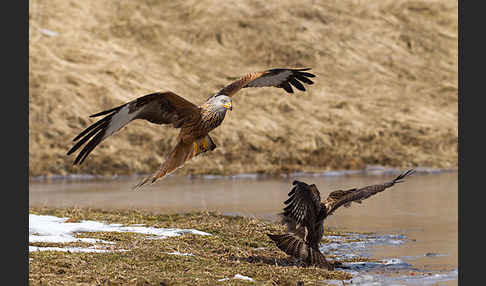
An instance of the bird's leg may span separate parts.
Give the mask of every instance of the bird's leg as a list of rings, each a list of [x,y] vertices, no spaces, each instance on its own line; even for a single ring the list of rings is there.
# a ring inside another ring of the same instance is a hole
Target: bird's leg
[[[205,137],[202,141],[201,139],[203,149],[202,147],[202,149],[204,152],[208,150],[208,145],[209,145],[207,140]]]
[[[194,147],[194,154],[198,154],[199,152],[199,144],[198,146],[197,142],[195,142],[193,143]]]
[[[210,135],[208,135],[204,137],[195,141],[194,144],[194,154],[197,155],[201,153],[202,153],[213,150],[216,147],[209,136]]]

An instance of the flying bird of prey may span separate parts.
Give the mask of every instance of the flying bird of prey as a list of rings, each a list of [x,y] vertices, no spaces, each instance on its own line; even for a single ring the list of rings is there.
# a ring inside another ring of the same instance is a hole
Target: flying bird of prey
[[[286,206],[283,213],[279,213],[282,217],[282,223],[287,226],[287,230],[285,234],[267,234],[276,244],[279,249],[289,255],[302,260],[308,265],[314,265],[326,268],[330,270],[334,268],[325,258],[319,249],[319,243],[322,238],[324,230],[323,224],[325,219],[341,206],[350,207],[352,202],[361,204],[363,200],[368,198],[393,186],[394,184],[402,182],[405,177],[412,175],[415,171],[413,168],[402,173],[392,181],[383,184],[367,186],[362,188],[355,188],[347,190],[339,190],[331,192],[325,201],[321,202],[320,192],[314,184],[310,185],[296,180],[293,183],[294,186],[288,194],[289,198],[284,203]]]
[[[130,122],[137,119],[143,119],[156,124],[170,124],[175,128],[181,129],[177,138],[177,143],[156,172],[139,183],[135,188],[139,188],[148,182],[154,183],[157,179],[162,178],[179,168],[188,160],[202,153],[213,150],[217,147],[208,133],[221,124],[228,109],[232,111],[232,96],[242,88],[257,87],[275,87],[284,89],[288,93],[293,93],[292,86],[302,91],[306,90],[302,83],[310,85],[314,82],[308,78],[316,77],[314,74],[307,72],[310,68],[295,69],[280,68],[250,73],[229,84],[216,93],[212,95],[202,104],[198,106],[170,91],[153,93],[143,96],[117,107],[94,114],[89,117],[105,116],[91,125],[74,138],[72,142],[79,141],[67,152],[67,156],[79,149],[84,143],[88,142],[79,153],[73,164],[81,164],[95,147],[101,142],[125,126]]]

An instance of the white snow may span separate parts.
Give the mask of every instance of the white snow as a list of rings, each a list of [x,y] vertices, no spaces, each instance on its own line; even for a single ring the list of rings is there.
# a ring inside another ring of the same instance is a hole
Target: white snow
[[[246,280],[250,281],[254,281],[253,279],[247,276],[242,275],[238,274],[234,274],[236,275],[232,278],[237,279]]]
[[[251,281],[253,282],[254,280],[250,277],[238,274],[234,274],[236,275],[232,278],[224,278],[216,280],[218,281],[223,281],[231,279],[238,279]]]
[[[177,252],[171,252],[166,254],[174,255],[187,256],[194,256],[194,254],[188,253],[183,253],[179,252],[175,251]]]
[[[90,238],[76,238],[74,234],[84,232],[127,232],[144,234],[149,235],[153,235],[152,239],[161,239],[169,237],[178,236],[186,233],[190,233],[200,235],[212,235],[198,230],[190,229],[164,228],[144,227],[139,225],[135,226],[123,226],[120,224],[108,224],[101,222],[85,220],[78,222],[66,222],[67,218],[61,218],[53,216],[29,214],[29,242],[39,242],[58,243],[77,242],[113,244],[114,242]],[[110,250],[102,249],[97,249],[92,247],[88,248],[77,248],[43,247],[29,246],[29,251],[48,250],[80,252],[105,252]]]

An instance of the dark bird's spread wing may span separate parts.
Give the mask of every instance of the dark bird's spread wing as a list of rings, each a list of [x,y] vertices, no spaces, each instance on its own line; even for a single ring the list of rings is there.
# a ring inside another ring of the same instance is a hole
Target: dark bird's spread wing
[[[250,73],[226,86],[217,93],[216,95],[223,94],[231,97],[241,89],[251,87],[275,87],[282,88],[289,93],[293,93],[292,86],[304,92],[306,89],[302,83],[311,85],[313,82],[310,78],[316,77],[315,75],[306,71],[310,70],[310,68],[294,69],[279,68],[277,69],[271,69],[266,71]]]
[[[178,128],[194,124],[200,119],[199,107],[172,92],[155,93],[143,96],[120,106],[94,114],[89,117],[96,117],[104,115],[104,117],[91,125],[74,138],[73,141],[79,141],[66,153],[69,155],[76,151],[85,143],[90,140],[84,147],[75,159],[74,164],[81,164],[89,154],[100,142],[119,130],[135,119],[143,119],[156,124],[172,124],[173,127]]]
[[[296,180],[293,183],[294,186],[288,194],[289,198],[283,204],[287,205],[284,209],[283,215],[286,220],[283,221],[295,221],[295,223],[311,228],[316,220],[321,209],[321,200],[319,191],[314,185],[310,185]]]
[[[330,193],[328,197],[324,203],[327,211],[327,215],[331,215],[337,209],[341,206],[349,207],[352,202],[359,203],[363,200],[368,198],[393,186],[394,184],[402,182],[405,177],[412,175],[415,171],[413,168],[402,173],[392,181],[383,184],[367,186],[359,189],[356,188],[344,191],[342,190],[338,190]]]

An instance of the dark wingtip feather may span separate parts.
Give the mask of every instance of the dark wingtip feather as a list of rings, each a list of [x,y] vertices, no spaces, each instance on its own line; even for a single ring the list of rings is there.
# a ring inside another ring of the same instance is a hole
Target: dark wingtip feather
[[[126,105],[124,103],[123,105],[110,109],[102,111],[98,113],[90,115],[89,117],[96,117],[111,113],[115,112],[119,110]]]
[[[108,120],[103,119],[95,123],[82,132],[80,136],[79,134],[75,139],[82,136],[85,134],[86,134],[83,138],[74,145],[67,153],[68,156],[77,150],[94,135],[101,130],[103,130],[108,124]],[[86,135],[87,131],[91,131],[88,134],[87,133]]]
[[[288,209],[292,207],[292,205],[288,205],[289,203],[291,203],[294,198],[292,195],[290,198],[289,198],[285,201],[284,202],[285,205],[287,205],[289,206],[286,206],[284,209],[284,211],[290,210]]]
[[[286,92],[290,93],[294,93],[292,88],[290,84],[287,82],[283,82],[283,83],[278,86],[278,87],[283,88]]]
[[[74,142],[81,138],[82,137],[94,128],[96,128],[103,123],[110,120],[111,118],[111,116],[106,116],[106,117],[102,119],[97,121],[88,127],[75,137],[72,141]]]
[[[290,81],[290,84],[299,90],[304,91],[306,90],[304,86],[297,80],[294,78],[290,78],[289,83]]]
[[[86,158],[93,149],[101,142],[103,137],[105,133],[105,129],[109,124],[109,120],[112,116],[107,116],[107,118],[104,118],[95,123],[82,132],[83,138],[76,143],[67,153],[68,156],[78,150],[81,146],[89,140],[89,141],[84,147],[75,159],[73,165],[77,164],[81,165]],[[91,131],[90,132],[86,134],[87,131]],[[78,135],[77,137],[82,137]]]
[[[299,76],[300,75],[307,77],[312,77],[312,78],[317,76],[311,73],[303,72],[299,72]]]
[[[295,78],[309,85],[311,85],[315,83],[311,80],[303,76],[297,74],[296,76],[295,74]]]
[[[393,180],[393,183],[399,183],[403,182],[403,180],[404,178],[409,176],[415,173],[416,170],[412,168],[413,169],[410,169],[402,173]]]
[[[291,196],[295,193],[296,187],[294,186],[288,194],[288,196]],[[294,182],[295,184],[295,181]]]
[[[81,165],[94,148],[100,143],[103,137],[104,133],[102,130],[101,132],[97,133],[95,137],[88,142],[78,155],[75,160],[73,164],[75,165],[77,164]]]
[[[308,67],[307,68],[293,69],[296,71],[307,71],[313,69]]]

